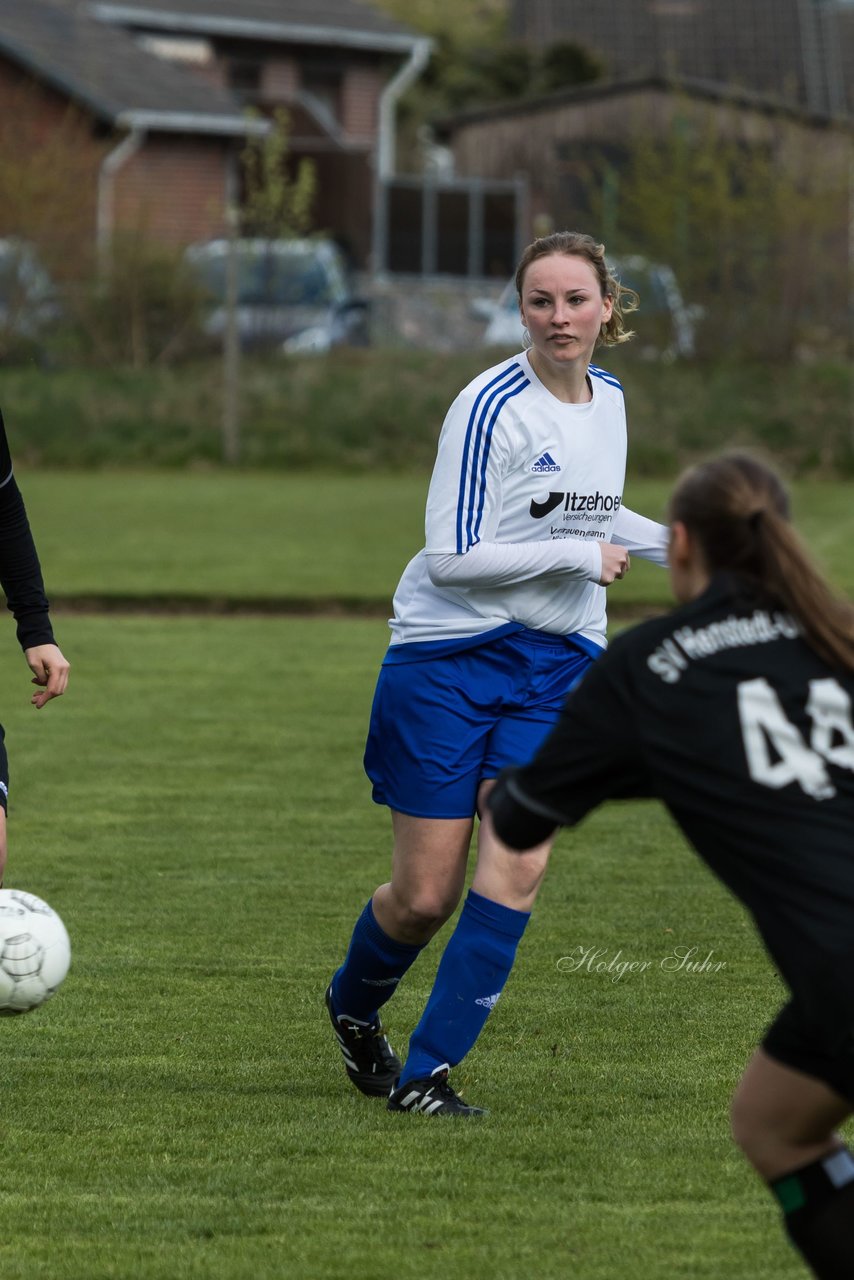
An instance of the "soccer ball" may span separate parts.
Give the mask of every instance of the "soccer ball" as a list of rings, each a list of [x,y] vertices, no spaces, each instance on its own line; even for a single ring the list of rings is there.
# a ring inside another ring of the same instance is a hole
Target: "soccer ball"
[[[18,890],[0,889],[0,1016],[16,1015],[35,1009],[51,997],[63,981],[68,971],[71,957],[70,941],[62,920],[50,906],[35,895]]]

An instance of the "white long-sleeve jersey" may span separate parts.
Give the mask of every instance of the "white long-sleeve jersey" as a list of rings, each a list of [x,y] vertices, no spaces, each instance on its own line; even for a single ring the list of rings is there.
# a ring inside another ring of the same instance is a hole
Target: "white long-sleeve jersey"
[[[445,418],[427,500],[425,548],[407,565],[395,594],[389,661],[409,661],[440,649],[448,652],[523,627],[576,638],[600,648],[606,646],[606,591],[600,586],[602,541],[616,542],[643,558],[666,564],[667,528],[622,507],[626,460],[626,418],[622,386],[614,376],[596,366],[588,367],[593,399],[587,404],[565,404],[552,395],[535,374],[526,352],[480,373],[458,396]]]

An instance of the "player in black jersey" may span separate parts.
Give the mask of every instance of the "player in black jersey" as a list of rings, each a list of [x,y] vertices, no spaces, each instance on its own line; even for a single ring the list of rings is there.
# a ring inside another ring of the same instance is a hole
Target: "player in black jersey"
[[[17,637],[33,675],[33,683],[39,687],[30,700],[37,709],[64,692],[68,681],[69,664],[54,641],[40,565],[22,497],[12,472],[12,463],[3,420],[0,414],[0,584],[6,596],[7,605],[17,622]],[[0,725],[0,885],[2,881],[7,856],[6,813],[8,790],[8,761]]]
[[[747,907],[791,995],[743,1074],[732,1106],[733,1136],[780,1202],[788,1233],[817,1277],[830,1280],[854,1277],[854,1159],[835,1129],[854,1109],[854,612],[832,595],[790,527],[786,495],[772,471],[746,455],[730,454],[687,472],[671,498],[671,576],[680,609],[619,637],[568,699],[566,712],[530,764],[503,772],[489,801],[497,851],[478,870],[475,887],[485,897],[514,908],[529,907],[536,889],[532,851],[562,825],[574,825],[605,799],[647,796],[661,798],[702,859]]]

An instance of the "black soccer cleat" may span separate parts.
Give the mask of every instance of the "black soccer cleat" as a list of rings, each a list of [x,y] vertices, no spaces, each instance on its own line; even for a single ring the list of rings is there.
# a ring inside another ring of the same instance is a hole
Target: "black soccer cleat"
[[[391,1093],[387,1105],[388,1111],[421,1113],[426,1115],[477,1116],[487,1114],[485,1109],[469,1105],[463,1101],[450,1085],[446,1068],[429,1077],[411,1081]]]
[[[332,1002],[332,985],[326,991],[325,1003],[344,1059],[345,1070],[352,1083],[365,1095],[388,1097],[401,1071],[401,1062],[390,1046],[383,1027],[377,1016],[372,1023],[362,1023],[334,1013]]]

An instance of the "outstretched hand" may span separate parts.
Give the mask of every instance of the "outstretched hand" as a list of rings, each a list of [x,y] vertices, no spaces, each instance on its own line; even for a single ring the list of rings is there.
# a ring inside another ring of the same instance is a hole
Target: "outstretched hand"
[[[630,557],[626,548],[610,543],[598,543],[601,554],[602,564],[602,572],[598,584],[605,586],[610,585],[613,581],[624,578],[630,567]]]
[[[38,710],[50,700],[63,694],[67,686],[70,665],[56,644],[44,644],[25,649],[25,658],[33,674],[32,684],[40,686],[40,690],[32,695],[31,702]]]

